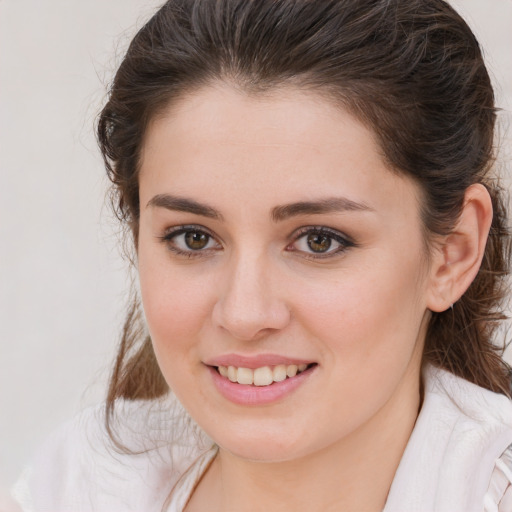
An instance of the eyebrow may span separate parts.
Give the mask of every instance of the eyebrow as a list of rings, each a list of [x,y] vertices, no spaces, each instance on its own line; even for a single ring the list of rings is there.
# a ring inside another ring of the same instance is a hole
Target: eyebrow
[[[218,220],[222,220],[223,218],[219,211],[212,207],[184,197],[179,197],[166,194],[160,194],[155,196],[147,203],[147,207],[158,207],[168,209],[168,210],[185,212]]]
[[[363,203],[359,203],[344,197],[332,197],[311,201],[302,201],[274,207],[271,212],[271,219],[275,222],[279,222],[297,216],[344,212],[351,211],[375,211],[370,207]],[[147,203],[147,207],[159,207],[174,211],[178,211],[185,212],[218,220],[223,220],[222,214],[217,210],[210,206],[185,197],[180,197],[167,194],[158,194]]]
[[[374,211],[374,209],[363,203],[359,203],[344,197],[333,197],[312,201],[303,201],[280,206],[273,208],[271,214],[272,220],[276,222],[282,221],[295,216],[345,212],[350,211]]]

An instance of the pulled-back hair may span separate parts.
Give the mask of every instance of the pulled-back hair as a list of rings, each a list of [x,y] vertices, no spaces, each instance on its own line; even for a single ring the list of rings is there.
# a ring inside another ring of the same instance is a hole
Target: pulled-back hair
[[[218,81],[229,82],[249,94],[258,94],[276,87],[291,85],[320,94],[342,106],[372,130],[391,170],[413,178],[423,191],[422,216],[427,244],[438,235],[446,235],[454,228],[463,206],[465,190],[474,183],[484,184],[492,199],[494,216],[481,268],[471,286],[451,310],[431,315],[423,357],[426,361],[493,391],[509,394],[509,369],[502,359],[502,350],[493,343],[495,331],[502,319],[511,248],[504,198],[492,171],[495,158],[494,135],[496,116],[493,91],[479,46],[469,27],[445,1],[436,0],[170,0],[136,34],[118,70],[98,124],[98,136],[108,175],[113,184],[113,205],[120,220],[130,228],[136,247],[138,235],[139,207],[138,180],[141,151],[148,123],[174,102],[200,88]],[[112,413],[116,398],[153,399],[169,391],[159,369],[144,325],[138,300],[134,296],[127,318],[107,398],[107,412]]]

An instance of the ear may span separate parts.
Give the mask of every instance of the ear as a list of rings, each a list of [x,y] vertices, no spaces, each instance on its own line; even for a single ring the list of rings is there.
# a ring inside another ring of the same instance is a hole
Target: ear
[[[474,184],[468,188],[465,194],[463,209],[459,219],[452,232],[444,237],[434,255],[431,268],[429,294],[427,306],[431,311],[440,312],[446,310],[464,294],[476,276],[482,261],[493,214],[492,207],[492,202],[488,192],[482,184]]]

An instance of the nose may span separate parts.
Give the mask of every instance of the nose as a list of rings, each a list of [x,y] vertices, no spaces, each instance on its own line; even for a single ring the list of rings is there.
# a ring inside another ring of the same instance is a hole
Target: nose
[[[223,275],[222,283],[219,288],[218,297],[213,309],[212,317],[214,324],[227,331],[235,338],[241,340],[253,340],[258,339],[269,333],[285,328],[290,320],[290,311],[282,293],[278,293],[278,289],[283,290],[276,271],[263,255],[259,258],[238,256],[235,261],[231,262]]]

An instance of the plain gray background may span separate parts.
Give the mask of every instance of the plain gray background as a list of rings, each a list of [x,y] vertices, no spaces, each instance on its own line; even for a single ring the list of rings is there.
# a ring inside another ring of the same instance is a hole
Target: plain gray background
[[[128,282],[125,263],[119,256],[117,227],[105,202],[107,184],[93,133],[93,123],[105,96],[106,87],[131,36],[161,1],[151,0],[0,0],[0,486],[10,486],[35,449],[53,429],[87,405],[101,401],[122,322]],[[467,19],[481,41],[496,85],[498,104],[503,107],[502,126],[510,124],[512,105],[512,0],[458,0],[452,2]],[[503,143],[502,160],[510,160],[511,134]]]

